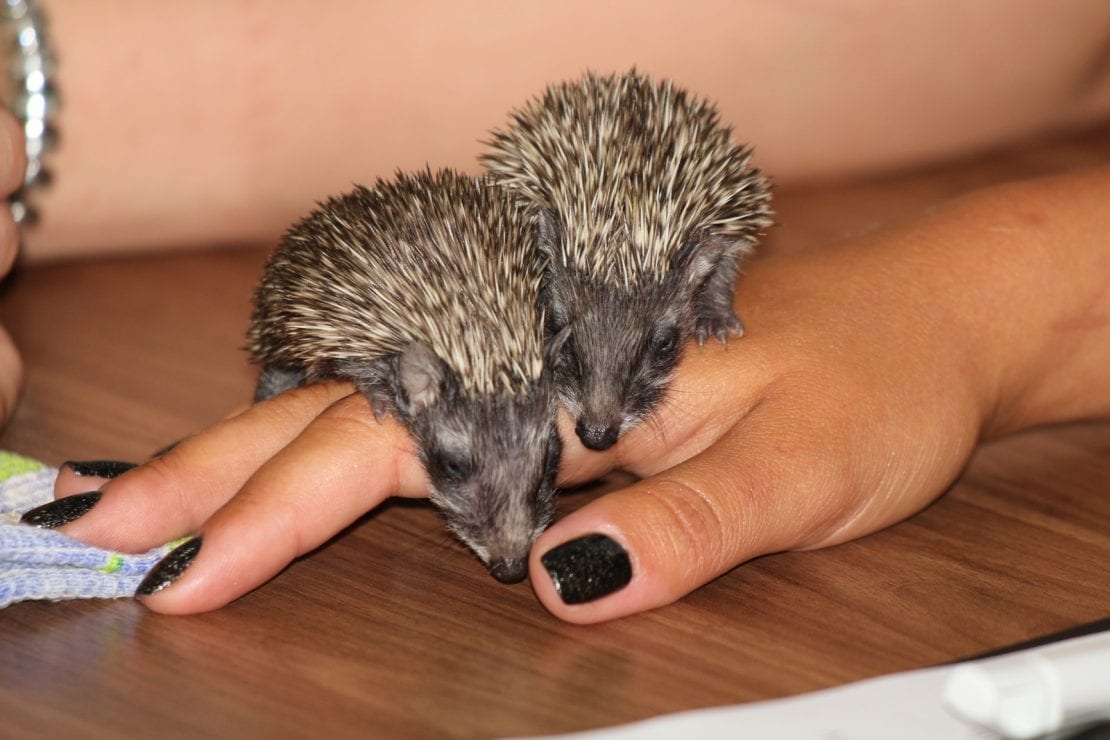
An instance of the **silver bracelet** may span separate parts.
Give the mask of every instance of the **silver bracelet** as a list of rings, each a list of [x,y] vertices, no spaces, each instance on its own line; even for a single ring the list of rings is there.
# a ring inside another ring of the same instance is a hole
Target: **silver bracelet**
[[[38,0],[0,0],[0,37],[7,46],[8,78],[3,101],[23,127],[26,145],[27,167],[23,186],[8,199],[15,223],[22,225],[32,225],[38,218],[37,211],[28,203],[28,193],[31,189],[48,185],[52,174],[43,164],[44,155],[56,146],[57,134],[52,124],[58,107],[58,96],[53,82],[56,62],[48,40],[45,18]]]

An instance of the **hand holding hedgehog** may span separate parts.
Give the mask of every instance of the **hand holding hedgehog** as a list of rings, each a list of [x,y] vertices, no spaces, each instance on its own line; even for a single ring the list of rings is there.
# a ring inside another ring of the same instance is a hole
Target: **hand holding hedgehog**
[[[771,552],[822,547],[871,533],[921,509],[942,492],[965,463],[976,441],[1047,422],[1110,416],[1110,388],[1104,378],[1110,359],[1110,324],[1080,318],[1110,315],[1110,267],[1100,246],[1110,229],[1110,168],[985,190],[913,222],[796,257],[757,261],[746,272],[738,304],[753,327],[739,353],[712,343],[682,360],[658,423],[637,427],[613,449],[596,453],[568,444],[557,483],[572,484],[620,467],[645,477],[632,487],[606,495],[557,522],[536,541],[530,560],[531,584],[545,607],[564,620],[592,623],[649,609],[677,599],[744,561]],[[65,528],[86,541],[139,550],[203,526],[205,546],[179,582],[145,601],[155,611],[186,614],[219,607],[262,583],[390,495],[424,496],[425,476],[408,434],[388,417],[375,423],[364,395],[352,394],[350,384],[327,382],[283,393],[186,440],[162,458],[109,482],[97,507]],[[1036,231],[996,228],[1028,210],[1045,219]],[[1016,296],[1039,307],[1018,322],[997,320],[1010,313]],[[88,480],[60,479],[60,495],[87,490]],[[1051,329],[1062,321],[1078,329],[1066,335]],[[329,490],[328,506],[318,505],[319,489]],[[167,497],[184,502],[180,508],[162,506]],[[1060,280],[1040,279],[1050,269]]]
[[[798,257],[766,260],[749,267],[735,304],[752,328],[738,353],[713,342],[685,355],[667,380],[677,356],[651,316],[634,329],[640,343],[628,348],[628,377],[646,367],[672,402],[621,415],[617,432],[654,408],[657,422],[632,428],[618,446],[596,453],[568,444],[557,483],[572,484],[620,467],[645,477],[633,487],[604,496],[558,522],[537,539],[529,561],[533,587],[544,605],[561,618],[581,623],[610,619],[670,602],[750,558],[772,552],[822,547],[872,532],[919,510],[944,490],[979,439],[1053,421],[1110,415],[1105,369],[1110,362],[1110,326],[1096,318],[1110,314],[1110,264],[1100,257],[1109,230],[1110,172],[1105,169],[984,191],[914,222]],[[348,384],[328,382],[290,390],[192,437],[161,459],[109,483],[94,512],[66,526],[70,533],[92,542],[139,550],[203,526],[205,546],[181,579],[145,602],[156,611],[183,613],[217,608],[256,586],[390,495],[423,496],[427,480],[408,433],[388,417],[374,423],[365,394],[352,394]],[[667,325],[697,339],[701,308],[721,307],[726,282],[701,266],[687,285],[721,290],[682,292]],[[623,234],[602,224],[566,220],[573,212],[539,194],[548,253],[558,256],[576,233]],[[690,233],[727,267],[735,249],[709,239],[720,219],[637,221],[613,207],[640,235],[686,223],[702,224]],[[554,321],[588,327],[572,285],[551,269],[548,300],[568,312]],[[994,227],[1031,211],[1041,223],[1037,230]],[[615,437],[611,418],[585,436],[602,448]],[[731,312],[700,323],[707,338],[731,327]],[[561,392],[573,403],[588,385],[565,375]],[[667,348],[668,364],[644,363],[644,348]],[[88,483],[61,479],[58,493],[75,492]],[[764,192],[751,208],[758,218],[769,218]],[[1037,307],[1015,322],[1007,318],[1017,304]],[[169,496],[184,503],[174,511],[158,505]],[[321,486],[330,492],[328,507],[315,504]],[[762,193],[762,180],[751,170],[753,194]],[[605,341],[614,339],[602,324],[593,338]],[[1065,338],[1053,327],[1078,327]],[[627,271],[630,284],[645,274]]]

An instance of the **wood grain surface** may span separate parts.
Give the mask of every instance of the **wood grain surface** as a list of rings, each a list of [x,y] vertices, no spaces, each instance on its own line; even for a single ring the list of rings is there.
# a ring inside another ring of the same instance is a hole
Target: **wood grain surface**
[[[0,737],[133,737],[488,737],[568,731],[614,724],[679,710],[779,697],[885,673],[927,666],[1106,617],[1110,601],[1110,423],[1036,430],[982,447],[954,489],[914,518],[865,539],[821,551],[770,556],[741,566],[672,606],[607,624],[581,628],[556,621],[536,602],[528,584],[498,585],[447,532],[425,502],[394,502],[364,518],[269,583],[218,612],[190,617],[155,616],[130,600],[16,604],[0,612]],[[23,267],[2,287],[0,317],[21,346],[28,368],[27,391],[0,445],[56,465],[67,459],[141,459],[160,446],[206,425],[249,398],[254,377],[241,350],[252,288],[267,250],[252,248]],[[777,192],[779,222],[765,251],[811,249],[890,220],[907,218],[952,195],[993,182],[1110,160],[1110,130],[1046,141],[925,171]],[[559,510],[566,512],[604,491],[605,484],[563,496]]]

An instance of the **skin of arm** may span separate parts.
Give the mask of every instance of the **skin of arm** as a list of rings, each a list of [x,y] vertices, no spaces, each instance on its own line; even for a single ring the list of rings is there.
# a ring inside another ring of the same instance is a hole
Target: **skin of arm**
[[[607,73],[637,66],[648,74],[666,76],[714,101],[740,140],[755,143],[758,164],[780,182],[840,176],[908,165],[1000,145],[1056,128],[1089,124],[1110,112],[1110,5],[1100,0],[999,0],[945,5],[848,0],[835,3],[776,2],[598,3],[580,0],[557,4],[492,2],[410,3],[208,0],[166,5],[133,0],[45,0],[60,61],[58,80],[64,103],[58,121],[63,143],[53,159],[56,186],[40,200],[44,223],[27,236],[24,257],[31,260],[98,252],[275,241],[282,229],[320,198],[382,175],[432,164],[475,171],[480,142],[509,112],[551,82],[579,76],[586,67]]]
[[[737,565],[765,553],[823,547],[865,535],[913,515],[941,494],[961,472],[977,442],[1038,425],[1110,416],[1110,249],[1110,167],[995,187],[951,202],[919,220],[800,255],[756,261],[738,289],[737,310],[750,322],[749,332],[733,346],[689,346],[657,423],[637,427],[606,453],[587,452],[567,433],[561,484],[584,481],[620,467],[644,479],[598,499],[560,520],[541,536],[533,550],[530,576],[539,600],[556,616],[579,624],[606,620],[667,604]],[[218,608],[260,584],[390,495],[421,496],[425,480],[407,439],[394,422],[374,423],[363,400],[342,384],[328,383],[281,395],[188,439],[169,454],[107,483],[100,503],[63,530],[85,541],[138,551],[187,533],[202,533],[204,546],[179,581],[144,602],[157,612],[188,613]],[[540,559],[555,546],[595,532],[608,536],[629,554],[633,576],[624,588],[586,603],[569,606],[560,599]],[[62,477],[58,494],[87,490],[88,481]],[[304,491],[330,490],[328,506]],[[365,460],[375,460],[373,476],[365,475]]]

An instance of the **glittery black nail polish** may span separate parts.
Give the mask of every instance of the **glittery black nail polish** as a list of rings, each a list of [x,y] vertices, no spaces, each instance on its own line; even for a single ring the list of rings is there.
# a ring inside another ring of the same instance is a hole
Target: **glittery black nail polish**
[[[184,572],[191,563],[201,548],[202,541],[199,535],[183,543],[166,555],[145,577],[136,590],[136,596],[149,596],[162,590],[174,583]]]
[[[100,499],[102,494],[98,490],[69,496],[53,501],[30,510],[23,514],[20,521],[25,524],[48,529],[59,527],[75,520],[89,511]]]
[[[107,460],[93,460],[91,461],[70,461],[63,463],[62,467],[69,468],[77,477],[85,477],[114,478],[136,467],[135,463]]]
[[[632,575],[631,563],[627,552],[614,540],[604,535],[594,534],[569,541],[549,551],[540,558],[550,577],[557,592],[565,604],[572,605],[592,601],[620,590],[630,582]]]

